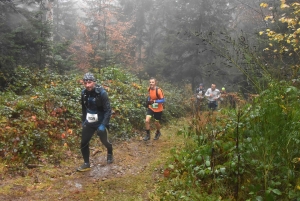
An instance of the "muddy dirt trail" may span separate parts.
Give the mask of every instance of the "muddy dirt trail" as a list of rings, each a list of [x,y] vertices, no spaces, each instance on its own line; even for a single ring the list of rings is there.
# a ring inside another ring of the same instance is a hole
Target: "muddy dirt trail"
[[[142,141],[142,136],[126,141],[114,143],[114,157],[115,159],[113,164],[106,164],[106,151],[97,138],[94,138],[91,148],[91,170],[86,172],[76,172],[76,168],[82,164],[82,158],[79,152],[77,154],[66,150],[66,160],[55,165],[51,164],[40,167],[24,170],[21,175],[12,177],[5,175],[0,175],[0,200],[5,201],[14,201],[20,200],[24,201],[57,200],[149,200],[149,195],[164,178],[165,163],[171,155],[169,151],[173,148],[180,148],[183,144],[183,136],[176,136],[181,120],[162,129],[162,135],[159,140],[153,140],[154,133],[150,141],[146,142]]]

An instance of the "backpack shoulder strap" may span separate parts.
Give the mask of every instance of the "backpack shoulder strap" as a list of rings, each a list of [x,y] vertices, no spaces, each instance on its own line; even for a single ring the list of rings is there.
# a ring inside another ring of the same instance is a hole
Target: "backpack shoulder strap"
[[[156,97],[159,98],[158,91],[158,89],[160,89],[163,95],[163,92],[160,88],[156,86]],[[148,91],[150,94],[150,88],[149,86]]]
[[[97,95],[101,95],[104,90],[105,89],[101,86],[96,86],[95,91],[97,94]]]
[[[163,96],[163,92],[161,88],[157,87],[156,88],[156,94],[157,98],[160,98],[158,94],[158,90],[159,88]]]

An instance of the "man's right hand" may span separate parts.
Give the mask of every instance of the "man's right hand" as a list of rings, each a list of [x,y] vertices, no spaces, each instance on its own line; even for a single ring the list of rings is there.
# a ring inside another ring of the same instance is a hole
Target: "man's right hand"
[[[148,105],[152,105],[154,102],[153,100],[149,100],[148,103]]]

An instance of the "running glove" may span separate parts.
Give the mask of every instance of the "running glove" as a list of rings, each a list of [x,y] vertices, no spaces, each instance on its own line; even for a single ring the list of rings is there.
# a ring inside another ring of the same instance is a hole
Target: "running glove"
[[[98,128],[98,130],[103,132],[104,130],[105,132],[105,127],[102,123]]]
[[[148,101],[148,105],[152,105],[154,102],[155,101],[152,100]]]

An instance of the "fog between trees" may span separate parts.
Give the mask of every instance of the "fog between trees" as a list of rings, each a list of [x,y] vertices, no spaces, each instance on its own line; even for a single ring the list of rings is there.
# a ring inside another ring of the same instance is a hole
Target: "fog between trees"
[[[263,1],[253,0],[121,0],[82,0],[78,1],[68,0],[29,0],[25,1],[15,0],[2,0],[0,4],[0,36],[1,40],[0,63],[0,83],[3,87],[12,82],[8,77],[18,65],[38,69],[49,68],[63,73],[94,68],[102,69],[110,65],[117,65],[128,69],[144,79],[153,76],[176,84],[184,82],[191,83],[194,89],[201,81],[207,89],[214,82],[218,88],[225,87],[229,91],[254,92],[251,81],[245,73],[251,72],[251,76],[262,77],[261,65],[276,68],[282,64],[278,59],[266,54],[263,50],[269,42],[257,33],[275,25],[265,20],[265,16],[272,13],[275,18],[281,14],[278,9],[280,2],[266,1],[271,9],[263,9],[259,6]],[[283,68],[275,73],[286,78],[290,77],[290,73]]]

